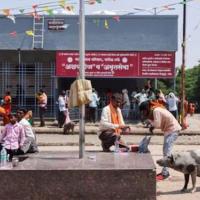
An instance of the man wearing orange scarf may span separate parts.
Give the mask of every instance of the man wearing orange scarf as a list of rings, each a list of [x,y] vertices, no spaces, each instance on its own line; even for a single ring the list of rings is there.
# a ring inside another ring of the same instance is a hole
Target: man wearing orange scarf
[[[111,100],[110,104],[103,108],[101,116],[100,125],[100,131],[99,138],[102,142],[102,147],[104,152],[108,152],[110,151],[110,147],[115,144],[116,141],[120,142],[119,143],[119,147],[122,148],[126,148],[127,151],[129,148],[122,140],[120,135],[124,132],[128,133],[127,132],[131,129],[127,126],[125,126],[120,107],[122,102],[122,95],[117,93],[116,93],[111,96]]]

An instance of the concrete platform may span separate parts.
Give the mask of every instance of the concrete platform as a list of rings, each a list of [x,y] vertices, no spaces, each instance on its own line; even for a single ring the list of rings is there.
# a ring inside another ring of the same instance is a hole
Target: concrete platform
[[[137,199],[140,200],[156,200],[156,182],[155,178],[156,174],[154,163],[150,154],[120,153],[86,152],[84,159],[78,159],[78,152],[41,152],[41,153],[33,155],[19,164],[19,165],[11,170],[0,170],[0,175],[1,179],[0,184],[0,195],[2,199],[29,200],[62,200],[103,200],[101,199],[110,200],[116,199],[125,200]]]

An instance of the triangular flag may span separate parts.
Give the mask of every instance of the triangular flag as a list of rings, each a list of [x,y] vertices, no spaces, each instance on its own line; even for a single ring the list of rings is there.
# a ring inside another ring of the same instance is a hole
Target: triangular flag
[[[50,9],[47,11],[48,15],[54,15],[53,10],[54,9]]]
[[[64,6],[65,10],[69,11],[73,11],[74,9],[75,8],[71,5],[66,5]]]
[[[16,37],[17,33],[16,31],[12,31],[14,32],[10,32],[9,35],[13,37]]]
[[[43,10],[49,14],[47,15],[53,15],[53,9],[48,8],[50,7],[45,7]]]
[[[104,27],[107,29],[109,29],[108,21],[105,19],[104,23]]]
[[[96,3],[96,0],[89,0],[88,4],[92,5]]]
[[[67,24],[63,24],[65,25],[62,25],[62,28],[66,29],[71,25]]]
[[[32,7],[34,9],[36,9],[38,6],[39,5],[33,4]]]
[[[118,16],[113,16],[113,19],[118,22],[120,22],[120,17]]]
[[[167,5],[162,7],[165,9],[168,10],[175,10],[175,8],[170,7]]]
[[[97,3],[102,3],[102,0],[96,0]]]
[[[25,33],[29,36],[34,36],[34,34],[32,30],[27,30]]]
[[[65,6],[65,0],[59,0],[59,7],[60,5],[63,9]]]
[[[2,10],[4,15],[9,16],[10,14],[10,9],[4,9]]]
[[[14,15],[10,15],[6,17],[12,20],[14,24],[16,23],[15,18],[15,16]]]
[[[22,15],[24,13],[25,9],[19,9],[19,11]]]

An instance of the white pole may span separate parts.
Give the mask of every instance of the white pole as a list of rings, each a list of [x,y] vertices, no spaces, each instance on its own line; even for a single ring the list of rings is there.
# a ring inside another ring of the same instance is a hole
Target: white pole
[[[79,68],[80,78],[83,79],[85,79],[85,21],[84,4],[84,0],[80,0],[79,11]],[[85,105],[83,105],[79,107],[80,114],[79,131],[79,158],[83,158],[84,157],[85,147],[85,134],[84,136],[85,128]]]

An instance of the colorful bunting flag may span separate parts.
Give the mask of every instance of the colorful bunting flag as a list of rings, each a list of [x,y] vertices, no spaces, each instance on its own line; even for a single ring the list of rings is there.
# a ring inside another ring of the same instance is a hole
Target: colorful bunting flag
[[[96,0],[89,0],[88,4],[92,5],[96,3]]]
[[[65,6],[65,0],[59,0],[59,7],[60,5],[63,9]]]
[[[68,11],[73,11],[74,9],[75,8],[71,5],[66,5],[65,4],[64,9]]]
[[[33,4],[32,7],[34,9],[36,9],[38,6],[39,5]]]
[[[118,22],[120,22],[120,17],[118,16],[113,16],[113,19]]]
[[[64,24],[62,27],[62,28],[66,29],[71,25],[67,24]]]
[[[100,4],[101,2],[102,4],[102,0],[96,0],[96,2]]]
[[[19,11],[22,15],[24,13],[25,9],[19,9]]]
[[[46,7],[42,10],[48,13],[48,15],[53,15],[54,13],[53,14],[53,9],[48,8],[50,7]]]
[[[17,36],[17,32],[15,31],[11,32],[8,34],[12,37],[16,37]]]
[[[109,29],[108,21],[105,19],[104,22],[104,27],[107,29]]]
[[[34,34],[32,30],[27,30],[25,33],[29,36],[34,36]]]

